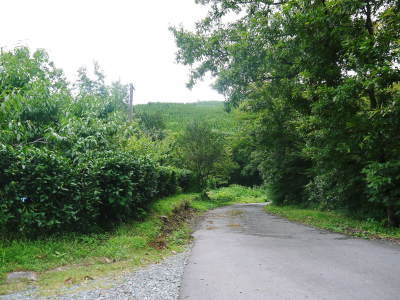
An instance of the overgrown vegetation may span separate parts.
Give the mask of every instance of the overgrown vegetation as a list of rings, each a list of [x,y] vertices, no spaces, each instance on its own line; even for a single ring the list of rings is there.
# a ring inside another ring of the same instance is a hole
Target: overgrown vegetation
[[[179,103],[152,103],[134,106],[138,116],[145,115],[153,127],[166,128],[166,137],[161,144],[163,145],[163,162],[192,170],[195,176],[200,188],[209,188],[234,183],[250,186],[258,186],[262,184],[260,173],[250,162],[250,158],[252,146],[249,140],[239,129],[245,124],[241,121],[244,117],[241,112],[234,110],[229,113],[225,110],[224,102],[211,101],[185,104]],[[146,149],[147,152],[153,152],[153,149]]]
[[[32,238],[39,235],[66,232],[94,232],[112,227],[121,222],[141,218],[146,215],[146,210],[154,199],[188,188],[193,182],[190,171],[175,168],[168,164],[162,164],[161,146],[157,147],[162,136],[157,135],[144,117],[128,122],[126,101],[127,86],[117,82],[107,87],[99,66],[95,63],[93,80],[86,69],[79,69],[77,82],[72,89],[60,70],[56,69],[43,49],[32,53],[25,47],[0,54],[0,235],[5,236],[23,236]],[[144,143],[153,150],[153,155],[141,151]]]
[[[201,211],[212,209],[223,206],[235,204],[240,203],[261,203],[266,201],[265,192],[264,190],[258,187],[246,187],[238,185],[230,185],[230,186],[217,189],[212,189],[199,195],[199,197],[195,198],[192,202],[192,207]]]
[[[149,214],[143,221],[133,221],[120,225],[112,231],[89,234],[72,234],[48,237],[35,240],[27,239],[8,240],[2,239],[0,243],[0,293],[7,293],[17,288],[22,288],[26,284],[8,284],[4,282],[6,272],[24,270],[40,272],[38,284],[40,292],[84,281],[85,275],[94,278],[122,270],[136,267],[159,260],[174,251],[178,252],[184,249],[190,237],[190,228],[185,225],[185,214],[191,213],[189,204],[198,196],[194,194],[179,194],[181,195],[167,197],[156,201],[149,206]],[[168,234],[165,234],[165,226],[169,226]],[[168,223],[163,219],[167,217]],[[162,248],[160,246],[162,236]]]
[[[292,219],[335,231],[361,236],[399,239],[398,229],[385,229],[383,225],[400,226],[400,44],[400,8],[397,1],[352,0],[320,1],[297,0],[278,2],[259,0],[202,0],[198,2],[209,7],[209,15],[197,23],[194,33],[181,28],[171,28],[179,47],[177,62],[192,66],[190,86],[209,72],[217,79],[215,86],[228,100],[224,107],[232,114],[223,111],[223,103],[167,104],[135,105],[134,119],[130,120],[127,102],[128,86],[120,82],[107,85],[98,63],[91,72],[83,68],[79,69],[77,83],[69,83],[43,50],[32,52],[24,47],[0,53],[0,248],[1,276],[10,271],[27,269],[42,272],[40,284],[45,286],[51,281],[65,283],[67,273],[77,283],[91,267],[101,272],[153,261],[172,251],[178,251],[188,238],[188,230],[182,224],[193,209],[204,210],[238,202],[262,202],[266,200],[265,191],[251,187],[264,184],[273,203],[267,210]],[[363,221],[329,211],[337,209],[362,217]],[[50,269],[65,265],[70,266],[57,275]],[[201,194],[185,194],[156,200],[183,191]],[[327,212],[292,207],[324,208]],[[247,188],[228,184],[247,184]]]
[[[231,175],[237,166],[233,160],[232,140],[237,127],[233,118],[223,110],[223,104],[217,102],[189,104],[150,104],[135,107],[134,121],[129,121],[126,100],[128,94],[127,86],[118,81],[106,86],[105,77],[97,63],[92,73],[84,68],[78,69],[78,81],[72,85],[65,80],[62,70],[57,69],[43,50],[31,53],[29,49],[24,47],[0,53],[0,190],[0,234],[5,237],[30,237],[69,232],[96,232],[111,228],[119,223],[144,217],[151,202],[160,197],[186,190],[200,190],[228,184],[231,180]],[[176,122],[180,124],[179,131],[175,126]]]
[[[177,55],[178,62],[193,67],[189,85],[193,85],[207,73],[211,73],[216,79],[215,88],[227,97],[231,107],[239,107],[242,111],[241,144],[244,150],[236,152],[241,166],[249,175],[258,170],[269,189],[269,197],[277,205],[297,204],[325,209],[342,209],[381,221],[386,218],[388,225],[398,226],[400,222],[399,174],[400,148],[398,134],[400,130],[400,71],[399,67],[400,9],[398,1],[390,0],[379,1],[369,0],[308,1],[300,0],[289,1],[239,0],[206,0],[197,2],[208,7],[209,15],[197,23],[193,32],[180,28],[171,28],[179,48]]]
[[[177,160],[182,166],[192,171],[195,175],[201,189],[223,185],[229,183],[230,174],[235,167],[231,154],[227,145],[227,141],[225,136],[212,130],[211,126],[204,122],[199,121],[195,121],[188,124],[183,133],[178,136],[176,143],[176,154]]]
[[[253,202],[264,201],[263,193],[256,189],[233,186],[217,190],[210,189],[230,184],[236,166],[233,153],[236,121],[223,110],[223,104],[218,102],[195,104],[201,109],[199,115],[188,113],[184,122],[180,118],[175,105],[166,104],[174,109],[173,118],[181,122],[179,130],[170,125],[172,121],[159,112],[145,109],[158,108],[161,104],[141,106],[142,112],[135,108],[134,119],[130,121],[126,99],[128,94],[127,85],[117,82],[107,85],[99,65],[95,63],[93,73],[83,68],[78,70],[78,81],[73,84],[67,82],[61,70],[57,69],[42,49],[33,53],[23,47],[0,53],[0,291],[6,293],[26,286],[26,282],[4,284],[5,274],[12,271],[27,270],[39,272],[39,285],[41,291],[81,282],[89,278],[153,262],[174,251],[180,251],[189,239],[189,229],[184,223],[194,212],[234,203],[238,201]],[[187,191],[202,191],[203,198],[196,194],[178,194]],[[183,113],[192,109],[182,104]]]
[[[342,233],[353,236],[369,239],[378,239],[389,240],[396,243],[400,243],[400,229],[386,226],[380,222],[373,219],[367,219],[367,220],[348,215],[338,211],[324,211],[300,208],[295,206],[281,206],[267,205],[265,208],[267,212],[286,218],[292,221],[298,222],[335,232]]]

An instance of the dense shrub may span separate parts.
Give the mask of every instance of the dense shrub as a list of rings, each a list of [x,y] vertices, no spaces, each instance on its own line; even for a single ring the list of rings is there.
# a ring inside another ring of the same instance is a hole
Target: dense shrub
[[[100,151],[88,153],[78,161],[74,161],[58,153],[45,148],[27,147],[23,149],[1,146],[0,151],[1,155],[0,164],[1,168],[0,195],[0,224],[3,234],[18,233],[32,236],[49,233],[71,231],[90,231],[98,227],[109,227],[118,222],[133,218],[140,218],[145,212],[146,207],[157,197],[171,194],[177,191],[185,171],[157,166],[155,162],[147,158],[133,156],[129,153],[118,151]]]
[[[180,169],[173,167],[159,167],[159,185],[158,189],[159,191],[159,196],[163,196],[175,193],[180,189],[183,191],[191,191],[196,187],[194,174],[189,170],[184,169]]]
[[[214,131],[210,124],[203,121],[199,121],[195,120],[187,125],[184,131],[177,138],[175,153],[179,166],[189,169],[193,172],[197,179],[199,188],[202,189],[209,187],[220,186],[226,184],[230,177],[230,174],[236,166],[232,160],[231,150],[227,147],[226,136],[218,132]]]
[[[2,219],[0,220],[3,230],[31,233],[45,232],[67,228],[78,221],[77,213],[80,209],[79,199],[76,194],[78,185],[77,177],[70,165],[69,160],[48,150],[30,147],[14,153],[12,149],[8,148],[10,152],[7,156],[12,159],[2,172],[7,180],[3,184],[1,191],[1,212]]]
[[[9,176],[5,172],[5,170],[9,168],[15,160],[15,154],[12,150],[11,152],[12,147],[5,145],[0,143],[0,192],[6,184],[8,184],[11,180]]]
[[[400,184],[400,161],[390,161],[385,163],[379,163],[375,162],[368,165],[363,171],[366,175],[366,179],[368,186],[367,188],[368,198],[371,203],[384,204],[387,210],[388,221],[391,225],[396,226],[400,225]]]
[[[78,71],[78,82],[74,85],[75,91],[71,90],[61,71],[55,68],[44,51],[31,52],[25,47],[12,51],[0,53],[0,235],[24,235],[28,237],[70,231],[92,231],[102,227],[109,227],[119,222],[142,217],[151,201],[158,197],[174,193],[181,188],[186,189],[192,184],[191,173],[183,170],[159,166],[164,162],[170,142],[165,139],[161,142],[149,134],[149,129],[157,128],[160,138],[164,127],[160,118],[147,118],[145,128],[136,123],[127,121],[126,100],[128,86],[117,82],[108,87],[104,81],[104,76],[96,63],[94,70],[95,79],[90,79],[85,68]]]
[[[127,153],[116,151],[106,151],[104,152],[97,152],[86,162],[92,165],[88,168],[88,178],[92,185],[89,188],[89,195],[95,195],[98,200],[100,213],[98,223],[106,224],[115,221],[121,221],[133,217],[139,217],[146,205],[146,202],[153,200],[158,193],[158,179],[159,175],[155,164],[150,159],[133,157]]]
[[[157,112],[155,113],[141,112],[137,114],[139,123],[140,126],[143,131],[154,140],[160,140],[164,138],[165,137],[164,130],[166,127],[164,120],[161,113]]]
[[[182,189],[184,191],[192,191],[196,189],[197,187],[197,183],[196,178],[193,172],[189,170],[185,169],[175,169],[176,175],[178,180],[178,184]]]
[[[169,167],[159,167],[158,172],[159,170],[159,181],[158,188],[160,197],[161,196],[163,196],[174,193],[176,192],[179,185],[178,179],[178,175],[176,172],[175,168]]]

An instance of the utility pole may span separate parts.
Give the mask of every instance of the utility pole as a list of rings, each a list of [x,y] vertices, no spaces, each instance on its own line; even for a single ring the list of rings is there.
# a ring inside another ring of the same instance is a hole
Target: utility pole
[[[135,90],[133,85],[131,82],[130,87],[129,99],[128,112],[128,120],[130,123],[133,119],[133,91]]]

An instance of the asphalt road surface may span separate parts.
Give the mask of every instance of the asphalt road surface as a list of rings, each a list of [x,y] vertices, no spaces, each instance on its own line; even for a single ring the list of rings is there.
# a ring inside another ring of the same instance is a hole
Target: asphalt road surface
[[[364,299],[400,299],[400,246],[380,241],[369,241],[327,232],[290,222],[281,218],[267,214],[259,204],[249,204],[225,207],[209,212],[194,233],[195,241],[189,261],[186,267],[181,290],[181,299],[199,300],[274,299]]]

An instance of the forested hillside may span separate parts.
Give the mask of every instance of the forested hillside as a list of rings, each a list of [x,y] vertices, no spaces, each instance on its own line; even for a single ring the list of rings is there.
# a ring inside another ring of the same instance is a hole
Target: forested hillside
[[[193,103],[152,103],[134,106],[135,114],[143,131],[154,138],[159,140],[158,147],[164,149],[162,161],[167,164],[188,168],[200,176],[199,183],[204,189],[232,183],[258,187],[261,183],[261,178],[257,168],[253,166],[248,157],[251,153],[252,145],[248,143],[248,139],[242,135],[240,128],[247,125],[241,120],[248,117],[236,109],[228,111],[224,102],[212,101]],[[144,145],[143,151],[154,153],[154,145]],[[160,151],[156,150],[155,156],[159,155]],[[209,183],[203,182],[205,180]]]
[[[157,115],[164,121],[167,130],[174,132],[178,132],[183,130],[187,124],[191,123],[194,120],[199,120],[207,122],[215,130],[227,133],[234,133],[238,125],[234,115],[225,111],[225,107],[223,102],[213,101],[206,101],[208,102],[186,103],[187,104],[179,103],[151,103],[143,105],[136,105],[134,110],[140,113],[145,113]]]
[[[206,0],[198,2],[208,7],[208,16],[198,22],[194,31],[188,31],[179,27],[171,28],[179,48],[177,55],[178,62],[192,67],[189,85],[193,85],[206,74],[210,73],[217,79],[215,87],[228,98],[231,107],[239,107],[247,116],[247,125],[242,135],[247,137],[249,163],[260,171],[273,202],[280,205],[296,204],[327,209],[343,209],[366,218],[382,220],[386,217],[389,225],[398,226],[400,214],[400,90],[399,86],[400,76],[400,8],[399,1],[392,0],[376,1],[341,0],[335,1]]]

